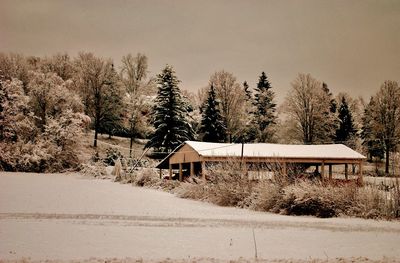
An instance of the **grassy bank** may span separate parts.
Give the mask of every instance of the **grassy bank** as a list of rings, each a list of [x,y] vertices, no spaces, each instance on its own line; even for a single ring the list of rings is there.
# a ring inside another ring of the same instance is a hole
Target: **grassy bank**
[[[358,187],[356,183],[342,184],[333,184],[327,181],[315,180],[291,180],[280,176],[278,180],[265,180],[261,181],[249,180],[244,171],[231,164],[210,167],[207,182],[190,178],[184,182],[180,182],[160,179],[156,170],[147,168],[136,171],[128,176],[125,181],[141,187],[148,187],[166,190],[174,193],[183,198],[205,201],[222,206],[240,207],[260,211],[264,211],[288,215],[309,215],[323,218],[343,216],[378,219],[400,219],[400,191],[399,180],[395,180],[395,185],[388,187],[368,183]]]

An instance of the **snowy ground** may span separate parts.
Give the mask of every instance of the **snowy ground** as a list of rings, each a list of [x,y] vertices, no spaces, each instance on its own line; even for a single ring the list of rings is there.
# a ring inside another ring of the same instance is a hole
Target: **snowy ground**
[[[178,259],[198,258],[233,259],[244,258],[251,259],[255,257],[267,259],[295,259],[367,257],[371,259],[380,259],[384,257],[400,259],[400,221],[392,222],[342,218],[320,219],[309,217],[291,217],[232,208],[224,208],[201,202],[181,199],[165,192],[123,185],[104,180],[89,179],[76,175],[57,175],[0,173],[0,259],[19,259],[26,257],[36,260],[49,259],[72,260],[95,258],[138,258],[158,260],[167,258]]]

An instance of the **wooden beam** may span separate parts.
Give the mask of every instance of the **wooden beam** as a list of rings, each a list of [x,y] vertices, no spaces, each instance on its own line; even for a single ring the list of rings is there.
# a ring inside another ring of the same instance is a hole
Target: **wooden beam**
[[[323,160],[325,164],[346,164],[344,163],[353,164],[358,164],[362,159],[352,159],[334,158],[328,159],[324,158],[293,158],[271,157],[248,157],[244,156],[243,159],[244,162],[253,163],[284,163],[282,162],[291,163],[299,163],[320,164]],[[224,157],[210,156],[206,156],[202,159],[211,162],[219,162],[238,161],[242,161],[241,156],[230,156]]]
[[[182,163],[179,163],[179,181],[181,181],[182,183],[183,179],[182,166]]]
[[[345,163],[345,179],[348,180],[348,165],[349,164]]]
[[[206,168],[205,161],[202,161],[201,164],[201,169],[202,179],[205,180],[206,180]]]
[[[191,177],[194,176],[194,164],[192,161],[190,164],[190,175]]]
[[[323,179],[325,176],[325,165],[323,161],[321,163],[321,175]]]
[[[363,162],[361,162],[363,161],[359,162],[359,181],[362,185],[363,183]]]
[[[285,162],[283,162],[283,171],[282,171],[284,176],[285,176],[289,175],[287,173],[287,163]]]
[[[329,164],[329,180],[332,180],[332,164]]]

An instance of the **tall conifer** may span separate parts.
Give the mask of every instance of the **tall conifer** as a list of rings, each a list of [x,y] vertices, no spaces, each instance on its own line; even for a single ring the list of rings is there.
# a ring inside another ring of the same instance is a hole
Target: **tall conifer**
[[[194,140],[195,135],[193,130],[187,119],[189,106],[182,96],[178,85],[180,81],[176,77],[175,72],[171,66],[167,65],[157,77],[158,89],[158,93],[155,101],[155,105],[153,111],[153,124],[155,128],[155,132],[144,148],[153,148],[160,152],[169,153],[183,142],[187,140]]]
[[[257,126],[259,133],[257,140],[263,142],[270,141],[273,135],[273,131],[271,129],[274,124],[276,124],[276,103],[274,102],[274,98],[275,94],[271,89],[271,85],[267,78],[265,72],[262,72],[261,76],[259,77],[259,81],[255,89],[254,102],[255,110],[254,114],[255,116],[255,122]]]
[[[223,119],[219,109],[219,102],[218,102],[213,84],[211,84],[207,99],[203,107],[203,111],[202,116],[200,132],[204,134],[202,140],[208,142],[223,142],[226,137],[226,130],[223,123]]]
[[[347,102],[345,97],[343,96],[340,103],[338,111],[339,125],[337,130],[336,131],[336,142],[343,143],[347,142],[355,133],[353,118]]]

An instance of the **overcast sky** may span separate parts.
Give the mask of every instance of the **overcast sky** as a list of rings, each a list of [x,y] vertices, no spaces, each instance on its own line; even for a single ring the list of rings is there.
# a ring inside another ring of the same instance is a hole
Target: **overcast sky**
[[[247,80],[253,88],[261,72],[265,71],[277,95],[278,101],[282,101],[289,89],[290,84],[299,72],[309,73],[319,80],[324,81],[335,94],[342,91],[347,92],[356,97],[362,95],[366,100],[377,91],[385,79],[400,81],[400,0],[380,0],[338,1],[328,0],[260,1],[172,1],[124,1],[120,0],[98,1],[53,1],[8,1],[0,0],[0,52],[19,52],[29,55],[49,55],[59,52],[67,52],[74,57],[79,51],[91,51],[100,56],[111,57],[117,65],[124,54],[142,52],[148,56],[151,74],[156,75],[167,63],[175,67],[182,88],[194,91],[207,85],[211,73],[223,69],[234,74],[241,83]]]

